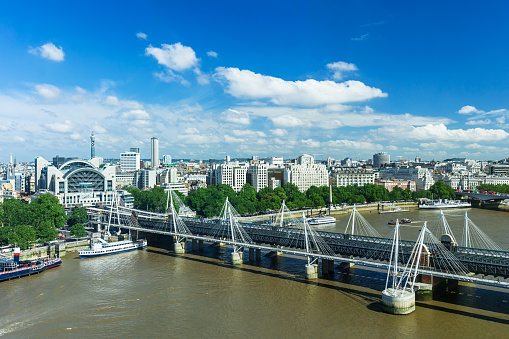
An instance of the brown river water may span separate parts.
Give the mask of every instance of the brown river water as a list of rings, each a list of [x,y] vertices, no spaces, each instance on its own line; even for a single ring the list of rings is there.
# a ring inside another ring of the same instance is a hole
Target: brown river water
[[[75,252],[68,252],[61,267],[49,270],[39,275],[0,283],[0,336],[13,337],[62,337],[66,338],[139,337],[197,338],[211,337],[286,338],[337,338],[413,338],[429,336],[433,338],[509,338],[509,290],[485,287],[462,282],[456,292],[430,302],[417,302],[416,311],[404,317],[382,313],[380,299],[385,283],[385,273],[356,266],[347,273],[336,271],[334,278],[320,278],[313,281],[304,280],[304,260],[285,256],[275,257],[263,256],[260,262],[232,266],[229,262],[231,249],[216,248],[206,245],[202,253],[191,253],[175,256],[169,250],[149,246],[146,250],[80,260]],[[406,213],[378,215],[375,211],[361,213],[384,236],[392,229],[385,224],[392,218],[409,218],[414,221],[402,230],[402,238],[415,241],[420,224],[437,218],[439,212],[414,210]],[[502,247],[509,251],[509,213],[469,209],[469,218]],[[461,238],[464,210],[445,211],[449,223],[457,239]],[[339,215],[337,225],[322,230],[343,232],[349,215]]]

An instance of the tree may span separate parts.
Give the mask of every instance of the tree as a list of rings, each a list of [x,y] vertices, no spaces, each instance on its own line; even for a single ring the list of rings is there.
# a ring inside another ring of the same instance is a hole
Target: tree
[[[431,186],[429,190],[433,195],[434,198],[447,199],[454,199],[455,197],[455,190],[450,186],[441,181],[437,181],[434,185]]]
[[[36,235],[40,243],[48,242],[56,239],[58,235],[58,231],[52,223],[52,221],[48,220],[49,221],[44,221],[40,223],[36,229],[35,228]]]
[[[9,243],[13,244],[17,244],[21,249],[25,249],[29,247],[31,243],[35,242],[36,238],[36,233],[32,226],[26,225],[16,225],[13,230]]]
[[[45,193],[36,199],[31,202],[28,206],[28,223],[38,229],[42,223],[49,222],[53,227],[60,228],[62,227],[67,219],[67,216],[62,206],[57,198],[49,193]]]
[[[83,207],[79,207],[74,209],[72,213],[67,222],[68,225],[72,227],[73,225],[78,224],[82,224],[86,222],[87,220],[87,212]]]
[[[70,234],[72,236],[80,238],[86,236],[86,231],[84,227],[81,223],[76,223],[71,227]]]

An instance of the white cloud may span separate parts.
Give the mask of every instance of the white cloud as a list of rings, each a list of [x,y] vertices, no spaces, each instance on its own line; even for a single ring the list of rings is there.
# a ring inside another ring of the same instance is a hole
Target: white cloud
[[[179,42],[172,45],[166,44],[162,44],[160,48],[154,47],[150,45],[145,49],[145,55],[149,56],[153,56],[158,62],[160,64],[166,67],[171,70],[180,72],[197,66],[199,60],[196,56],[195,51],[190,47],[184,46]]]
[[[225,134],[224,137],[225,142],[228,143],[244,143],[245,141],[245,139],[237,138],[231,136],[227,134]]]
[[[81,137],[80,134],[76,133],[74,133],[70,135],[70,138],[74,140],[79,140],[83,137]]]
[[[289,114],[285,115],[268,117],[273,123],[276,127],[290,127],[288,128],[303,126],[304,122],[300,119]]]
[[[48,84],[39,84],[35,86],[34,87],[38,95],[44,98],[49,99],[54,99],[59,97],[61,93],[61,90],[55,86]]]
[[[222,113],[221,116],[224,121],[237,124],[248,125],[250,124],[250,119],[249,114],[245,112],[232,109],[228,109]]]
[[[350,38],[352,39],[350,40],[357,41],[362,41],[367,39],[369,35],[369,33],[365,33],[367,34],[364,34],[359,37]]]
[[[39,47],[33,48],[29,48],[29,53],[36,55],[39,55],[44,58],[54,61],[61,62],[59,61],[64,61],[65,54],[61,46],[57,47],[52,43],[50,42]]]
[[[276,105],[315,106],[367,100],[377,97],[386,97],[388,96],[379,89],[370,87],[359,81],[352,80],[341,83],[337,83],[333,81],[318,81],[313,79],[309,79],[305,81],[286,81],[279,78],[258,74],[248,70],[240,70],[237,68],[231,68],[217,67],[215,76],[217,80],[223,84],[226,92],[237,98],[248,99],[267,99]]]
[[[484,119],[486,120],[471,120],[464,123],[467,125],[487,125],[492,123],[493,122],[489,119]]]
[[[141,32],[137,32],[139,33],[136,33],[136,37],[141,40],[147,40],[148,36],[147,38],[147,34]]]
[[[218,54],[216,52],[212,51],[208,51],[207,54],[209,57],[217,58],[218,56]]]
[[[359,69],[352,63],[348,63],[341,61],[337,61],[339,62],[330,63],[325,66],[329,69],[329,70],[333,72],[332,78],[335,80],[339,81],[340,80],[344,77],[344,73],[349,72],[356,71]]]
[[[477,113],[481,113],[484,111],[481,111],[475,108],[474,106],[466,105],[467,106],[463,106],[458,112],[460,114],[466,114]]]
[[[404,127],[400,125],[396,126],[386,126],[373,131],[373,135],[382,135],[388,138],[393,139],[397,138],[411,140],[432,140],[458,142],[467,141],[471,142],[486,141],[490,141],[494,142],[503,140],[509,138],[509,133],[501,129],[492,129],[476,128],[464,130],[465,129],[449,129],[443,124],[438,124],[436,125],[431,124],[419,127],[409,126]]]
[[[329,147],[334,148],[343,151],[352,149],[356,150],[375,151],[384,147],[382,145],[373,143],[368,141],[356,141],[345,139],[341,139],[339,140],[330,140],[324,143]]]
[[[54,132],[63,133],[69,133],[73,132],[73,125],[70,120],[67,120],[63,122],[65,123],[57,123],[45,124],[45,127],[50,130]]]
[[[210,77],[206,74],[202,73],[200,69],[196,67],[196,68],[193,69],[193,71],[196,75],[197,79],[197,82],[201,85],[205,85],[210,83]]]
[[[107,104],[113,106],[136,110],[137,109],[142,109],[143,105],[136,101],[130,100],[120,100],[115,96],[107,96],[105,102]]]
[[[306,146],[307,146],[311,147],[316,148],[320,147],[320,142],[312,139],[307,139],[299,141]]]
[[[251,138],[253,139],[266,137],[266,135],[265,133],[261,131],[247,130],[233,130],[232,133],[233,135],[241,137]]]
[[[186,128],[184,131],[185,134],[200,134],[200,131],[197,129],[193,127],[189,127],[191,128]]]
[[[136,110],[132,110],[121,113],[121,117],[126,119],[139,120],[146,120],[151,118],[150,114],[145,111],[146,110],[137,109]]]
[[[273,135],[279,137],[283,137],[289,134],[287,130],[278,128],[279,129],[274,129],[270,130]]]

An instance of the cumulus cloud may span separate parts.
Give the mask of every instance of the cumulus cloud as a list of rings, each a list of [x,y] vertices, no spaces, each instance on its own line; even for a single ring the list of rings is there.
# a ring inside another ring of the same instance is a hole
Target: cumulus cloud
[[[464,123],[467,125],[487,125],[492,123],[493,122],[489,119],[484,119],[486,120],[471,120]]]
[[[232,109],[228,109],[222,113],[221,116],[224,121],[236,124],[249,125],[250,123],[250,119],[249,114],[245,112]]]
[[[475,108],[474,106],[466,105],[467,106],[463,106],[458,112],[460,114],[468,114],[477,113],[481,113],[484,111],[481,111]]]
[[[338,140],[330,140],[324,143],[329,147],[340,150],[346,150],[353,149],[357,150],[374,151],[378,149],[382,149],[383,147],[382,145],[373,143],[368,141],[359,141],[344,139],[340,139]]]
[[[35,86],[34,87],[38,95],[46,99],[54,99],[59,97],[61,93],[61,90],[55,86],[48,84],[39,84]]]
[[[374,131],[374,134],[383,135],[392,138],[398,138],[418,140],[433,140],[457,142],[466,141],[474,142],[485,141],[500,141],[509,138],[509,133],[501,129],[486,129],[482,128],[464,129],[449,129],[443,124],[438,124],[436,125],[430,124],[428,125],[416,127],[412,126],[408,126],[404,128],[401,126],[389,126],[383,127]]]
[[[60,133],[70,133],[74,131],[73,125],[70,120],[67,120],[63,122],[65,123],[55,123],[45,124],[44,126],[49,130]]]
[[[237,138],[231,136],[227,134],[225,135],[224,136],[224,141],[227,143],[244,143],[246,141],[245,139]]]
[[[179,42],[171,45],[167,44],[162,44],[160,48],[154,47],[150,45],[145,49],[145,55],[152,56],[156,59],[159,64],[164,66],[171,70],[180,72],[194,67],[198,64],[199,60],[196,56],[195,51],[190,47],[184,46]]]
[[[276,105],[309,106],[315,106],[367,100],[377,97],[384,97],[388,96],[379,89],[370,87],[359,81],[352,80],[341,83],[337,83],[333,81],[318,81],[313,79],[309,79],[305,81],[286,81],[282,79],[270,76],[261,75],[248,70],[240,70],[237,68],[230,68],[218,67],[215,74],[216,78],[225,88],[226,92],[237,98],[248,99],[267,99]]]
[[[209,57],[217,58],[218,56],[218,54],[216,52],[212,51],[208,51],[207,54]]]
[[[29,48],[29,53],[36,55],[38,55],[42,57],[50,60],[59,62],[64,61],[65,54],[61,46],[57,47],[53,43],[49,42],[39,47],[33,48]]]
[[[279,129],[274,129],[270,130],[273,135],[279,137],[283,137],[289,134],[287,130],[278,128]]]
[[[121,113],[121,117],[126,119],[133,120],[147,120],[151,118],[150,114],[145,111],[146,110],[137,109],[136,110],[132,110]]]
[[[320,142],[312,139],[306,139],[299,141],[304,145],[310,147],[316,148],[320,147]]]
[[[233,130],[232,133],[233,135],[242,137],[251,138],[257,138],[266,137],[266,135],[265,133],[261,131],[247,130]]]
[[[290,127],[288,128],[303,126],[304,122],[300,119],[289,114],[285,115],[268,117],[276,127]]]
[[[200,132],[199,130],[193,127],[189,127],[191,128],[186,128],[184,131],[185,134],[199,134]]]
[[[342,61],[337,61],[339,62],[330,63],[325,66],[329,69],[329,70],[333,72],[332,78],[337,81],[342,80],[343,76],[344,78],[344,73],[355,71],[359,70],[358,69],[355,64],[351,63],[347,63]]]
[[[141,40],[147,40],[148,37],[147,34],[141,32],[137,32],[139,33],[136,33],[136,37]]]
[[[136,101],[130,100],[120,100],[115,96],[107,96],[104,102],[108,105],[125,108],[130,109],[142,109],[143,105]]]

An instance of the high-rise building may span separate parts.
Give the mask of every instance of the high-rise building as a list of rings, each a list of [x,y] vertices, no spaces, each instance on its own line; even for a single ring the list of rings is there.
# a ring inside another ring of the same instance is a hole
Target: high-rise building
[[[95,158],[95,137],[93,132],[92,132],[90,137],[91,143],[91,159]]]
[[[268,168],[266,164],[254,164],[249,166],[247,173],[246,181],[258,192],[260,190],[268,186]]]
[[[390,164],[390,155],[385,152],[380,152],[373,155],[373,167],[375,168],[379,168]]]
[[[153,168],[158,168],[159,166],[159,152],[158,139],[154,137],[152,137],[151,140],[151,164]]]
[[[315,164],[312,156],[306,154],[297,158],[298,164],[291,165],[285,168],[284,173],[284,182],[295,184],[302,193],[312,186],[320,187],[329,185],[329,175],[326,166],[323,164]]]
[[[130,150],[130,152],[140,153],[140,148],[138,147],[131,147]]]
[[[131,172],[138,171],[140,168],[140,154],[136,152],[125,152],[120,154],[120,170],[123,172]]]
[[[163,163],[166,165],[168,165],[172,163],[172,159],[171,155],[163,155]]]

